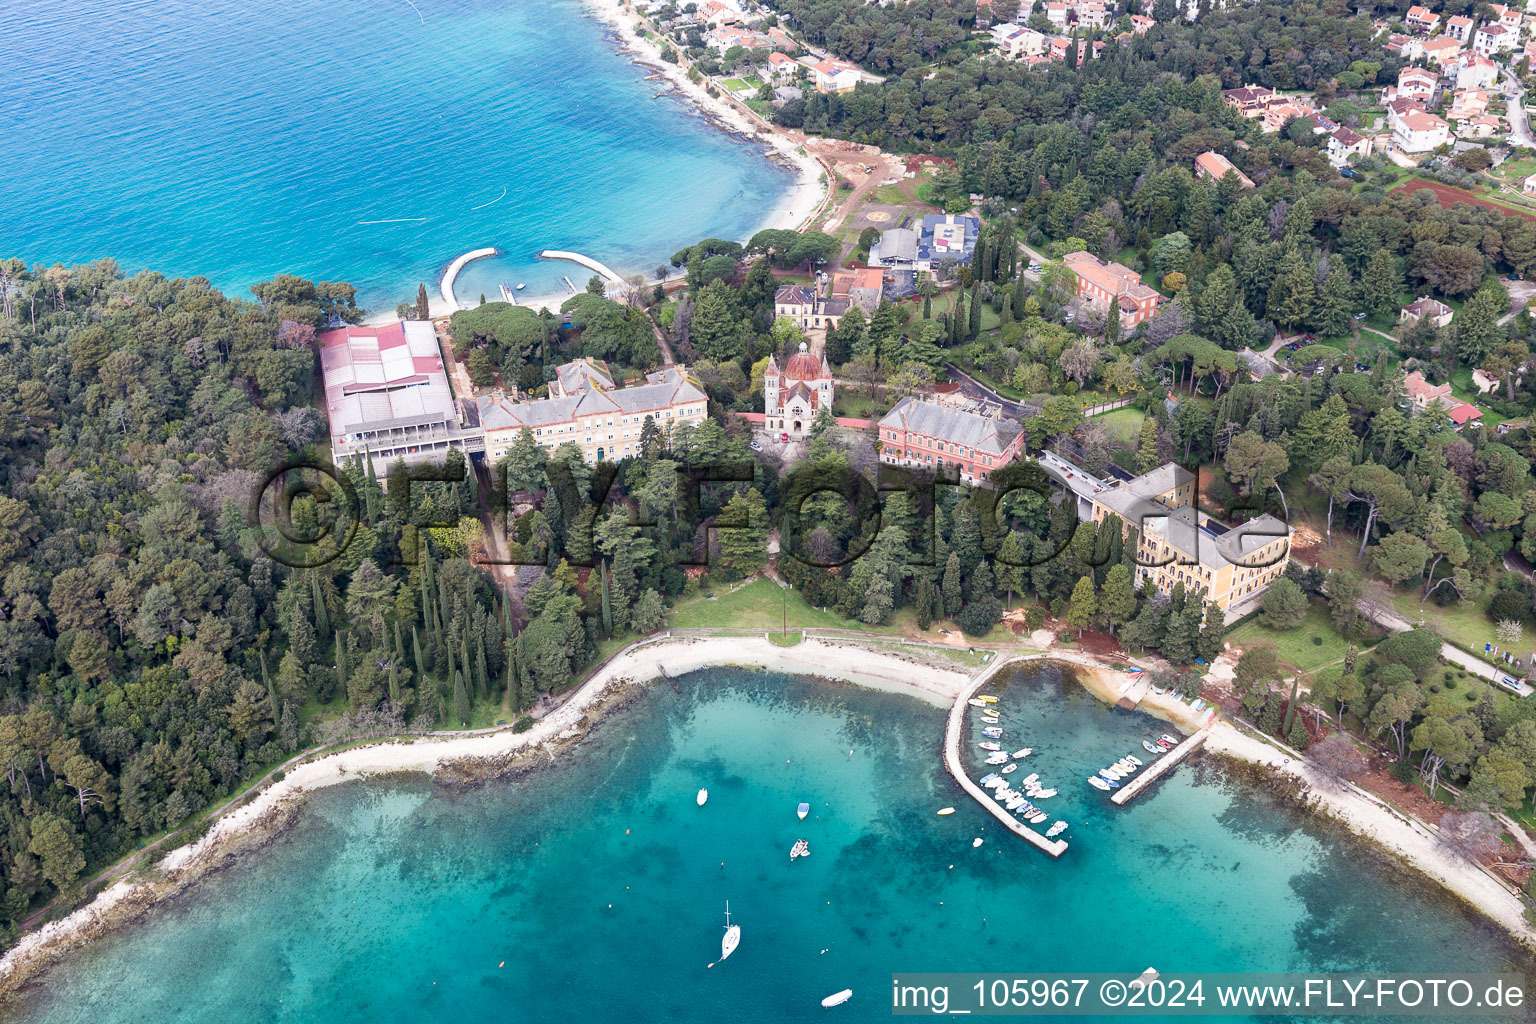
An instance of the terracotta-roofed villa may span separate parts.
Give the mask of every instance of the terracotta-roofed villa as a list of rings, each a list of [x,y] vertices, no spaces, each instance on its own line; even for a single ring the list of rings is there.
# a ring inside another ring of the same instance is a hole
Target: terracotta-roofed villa
[[[909,396],[902,399],[878,423],[882,463],[931,469],[955,468],[964,483],[978,483],[986,480],[992,471],[1016,460],[1022,448],[1024,433],[1016,422],[982,415],[930,401],[924,401]]]
[[[1198,155],[1195,159],[1195,174],[1197,178],[1207,178],[1220,182],[1228,172],[1234,173],[1243,188],[1254,188],[1254,182],[1234,166],[1228,158],[1213,151],[1208,151]]]
[[[1156,290],[1142,283],[1140,275],[1122,265],[1105,261],[1085,251],[1077,251],[1063,256],[1063,263],[1075,273],[1077,281],[1077,295],[1101,314],[1107,313],[1110,301],[1119,302],[1121,329],[1129,328],[1153,316],[1162,297]]]

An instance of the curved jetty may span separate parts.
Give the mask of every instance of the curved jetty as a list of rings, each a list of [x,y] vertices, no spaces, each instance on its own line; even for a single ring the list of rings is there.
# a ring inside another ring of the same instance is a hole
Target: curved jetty
[[[612,284],[621,285],[625,284],[622,278],[612,270],[602,263],[592,258],[576,252],[557,250],[545,250],[539,253],[540,258],[565,260],[575,262],[594,271]]]
[[[451,309],[456,310],[460,308],[454,295],[453,288],[454,280],[464,265],[473,260],[488,256],[496,255],[499,251],[494,247],[485,247],[468,252],[454,259],[447,268],[441,282],[441,293],[444,300]]]
[[[947,768],[962,788],[1008,829],[1012,832],[1053,857],[1059,857],[1069,847],[1065,841],[1049,839],[1021,822],[988,797],[985,791],[969,777],[961,757],[960,742],[968,700],[987,683],[1001,663],[973,682],[960,693],[950,711],[946,727],[944,759]]]

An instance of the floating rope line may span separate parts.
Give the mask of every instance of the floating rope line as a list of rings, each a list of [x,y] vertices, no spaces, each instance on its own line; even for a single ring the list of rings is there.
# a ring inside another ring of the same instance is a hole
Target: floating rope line
[[[508,190],[507,186],[504,186],[502,193],[495,199],[483,204],[473,207],[472,206],[472,211],[481,209],[498,202],[506,196]]]

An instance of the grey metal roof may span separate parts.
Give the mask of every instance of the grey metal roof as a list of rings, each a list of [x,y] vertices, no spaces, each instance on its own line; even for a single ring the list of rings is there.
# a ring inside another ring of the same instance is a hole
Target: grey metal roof
[[[574,421],[583,417],[607,414],[641,414],[665,409],[684,402],[707,400],[707,395],[683,375],[679,374],[674,378],[612,391],[585,390],[577,396],[516,403],[492,396],[479,396],[477,403],[481,423],[490,430],[525,427],[536,428]]]
[[[878,264],[891,259],[901,263],[913,263],[918,259],[919,232],[905,228],[892,228],[883,232],[878,240],[871,248],[869,259],[870,264]]]
[[[907,396],[879,421],[880,428],[901,429],[964,446],[986,454],[1001,455],[1022,429],[1017,423],[986,417]]]
[[[1133,479],[1123,485],[1133,493],[1143,497],[1151,498],[1168,492],[1183,484],[1193,481],[1195,476],[1172,461]]]

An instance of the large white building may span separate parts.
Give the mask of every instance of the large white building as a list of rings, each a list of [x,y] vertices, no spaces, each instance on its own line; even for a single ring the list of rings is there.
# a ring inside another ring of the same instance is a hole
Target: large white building
[[[1395,146],[1406,153],[1420,153],[1432,151],[1449,141],[1449,124],[1437,116],[1421,111],[1412,110],[1401,115],[1393,129],[1392,139]]]
[[[449,386],[433,325],[425,321],[398,321],[391,324],[347,327],[322,333],[319,338],[326,411],[330,427],[333,460],[337,463],[354,456],[372,457],[380,475],[397,457],[409,465],[441,461],[451,447],[470,453],[484,450],[480,429],[464,425]]]

